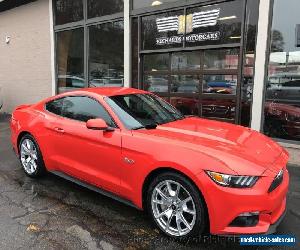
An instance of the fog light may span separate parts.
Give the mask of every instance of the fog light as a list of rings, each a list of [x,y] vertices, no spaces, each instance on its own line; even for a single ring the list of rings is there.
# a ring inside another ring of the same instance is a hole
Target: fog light
[[[231,222],[229,226],[236,227],[251,227],[256,226],[259,220],[259,212],[244,212],[246,213],[242,213]]]

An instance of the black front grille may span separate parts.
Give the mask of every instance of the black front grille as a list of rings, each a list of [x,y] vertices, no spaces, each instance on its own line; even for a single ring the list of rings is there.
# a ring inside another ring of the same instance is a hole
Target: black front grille
[[[281,170],[276,177],[275,177],[268,190],[268,194],[269,193],[273,191],[282,183],[283,179],[284,172],[285,171]]]

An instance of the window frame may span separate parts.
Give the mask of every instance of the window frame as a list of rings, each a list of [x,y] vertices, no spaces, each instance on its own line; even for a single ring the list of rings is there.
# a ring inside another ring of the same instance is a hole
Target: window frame
[[[81,123],[86,123],[86,122],[78,120],[63,116],[63,105],[61,108],[61,115],[56,114],[48,110],[47,109],[46,105],[50,103],[58,100],[62,100],[66,98],[79,97],[83,97],[88,98],[97,102],[107,113],[111,119],[113,123],[114,126],[111,128],[120,128],[111,114],[101,102],[95,98],[91,96],[87,95],[81,95],[83,94],[76,95],[72,94],[70,95],[66,95],[61,97],[55,98],[51,100],[46,102],[43,106],[44,106],[44,111],[51,114],[52,115],[65,119]],[[103,118],[99,118],[99,119],[103,119],[104,120]],[[95,119],[97,119],[96,117]],[[108,123],[107,125],[109,125]]]
[[[63,29],[55,32],[54,37],[55,41],[54,46],[54,54],[55,80],[55,94],[58,94],[59,92],[59,87],[58,80],[59,82],[58,75],[59,77],[58,67],[58,63],[57,59],[58,59],[57,55],[58,43],[58,33],[68,31],[72,31],[74,30],[83,28],[84,39],[83,50],[83,62],[84,66],[83,70],[84,80],[84,87],[86,87],[88,86],[86,82],[87,82],[86,79],[86,48],[85,50],[86,42],[86,34],[85,36],[86,31],[84,27],[82,26],[74,26],[74,27],[66,29]],[[79,87],[78,89],[80,89]]]
[[[90,22],[94,22],[98,20],[96,19],[106,19],[106,18],[110,19],[120,17],[124,17],[124,0],[123,1],[123,12],[119,12],[111,14],[101,16],[91,17],[93,18],[88,18],[88,0],[83,0],[86,5],[86,19],[92,21]]]
[[[64,24],[56,24],[57,18],[56,0],[52,0],[52,5],[53,21],[53,25],[56,26],[63,26],[67,24],[74,23],[79,23],[83,21],[85,17],[84,14],[84,4],[85,0],[81,0],[82,4],[82,19],[78,21],[68,22]]]
[[[85,79],[86,83],[86,87],[90,87],[90,50],[90,41],[89,39],[90,35],[90,31],[91,27],[100,25],[104,25],[109,23],[113,24],[117,22],[123,22],[123,26],[124,24],[124,19],[111,19],[113,20],[99,22],[93,23],[88,23],[86,27],[87,38],[88,40],[86,41],[87,45],[86,50],[85,52],[87,53],[86,55],[87,59],[86,64],[87,62],[86,69],[87,70],[86,73]],[[123,46],[123,53],[125,49]],[[123,67],[124,65],[124,58],[123,60]],[[124,30],[123,29],[123,34],[124,34]],[[124,38],[124,36],[123,35],[123,40]],[[124,78],[123,81],[124,83]]]
[[[120,21],[124,21],[124,11],[119,13],[99,17],[95,17],[90,19],[87,18],[88,16],[87,0],[83,0],[83,20],[75,22],[72,22],[60,25],[56,25],[55,0],[52,0],[52,9],[53,21],[54,43],[54,61],[55,65],[54,69],[55,79],[55,94],[59,94],[58,81],[57,55],[57,35],[59,32],[77,29],[78,28],[83,28],[84,43],[83,47],[84,51],[84,72],[83,70],[84,78],[84,88],[89,86],[89,49],[89,26],[105,24],[106,23],[111,23]]]

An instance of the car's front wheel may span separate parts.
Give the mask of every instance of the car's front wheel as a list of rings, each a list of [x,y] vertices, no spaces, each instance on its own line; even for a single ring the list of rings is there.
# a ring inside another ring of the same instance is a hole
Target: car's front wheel
[[[33,177],[34,178],[39,177],[45,174],[46,170],[42,156],[40,149],[36,141],[31,135],[27,134],[20,140],[19,148],[20,156],[20,161],[22,165],[24,171],[29,177]]]
[[[204,202],[196,187],[186,178],[179,174],[170,172],[168,173],[164,173],[156,177],[149,186],[147,200],[148,211],[153,220],[163,233],[174,238],[183,238],[200,235],[203,233],[207,225],[208,220]]]

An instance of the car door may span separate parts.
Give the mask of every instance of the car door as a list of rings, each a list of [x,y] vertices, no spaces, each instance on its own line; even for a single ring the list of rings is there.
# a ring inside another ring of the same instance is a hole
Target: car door
[[[57,142],[60,138],[59,130],[58,132],[57,127],[57,121],[59,117],[62,114],[63,98],[59,98],[50,101],[45,104],[45,118],[43,121],[43,127],[45,131],[39,135],[40,140],[44,142],[40,145],[42,152],[47,152],[47,154],[44,154],[43,157],[47,165],[47,169],[51,171],[57,170],[59,163],[60,158],[57,149]]]
[[[63,107],[62,116],[56,120],[55,129],[57,132],[56,149],[59,153],[59,157],[60,171],[89,183],[113,192],[118,192],[120,184],[121,147],[121,131],[116,126],[112,118],[102,105],[96,100],[87,96],[68,96],[63,99]],[[114,131],[99,131],[86,128],[86,120],[100,118],[105,120],[109,126],[114,127]]]

